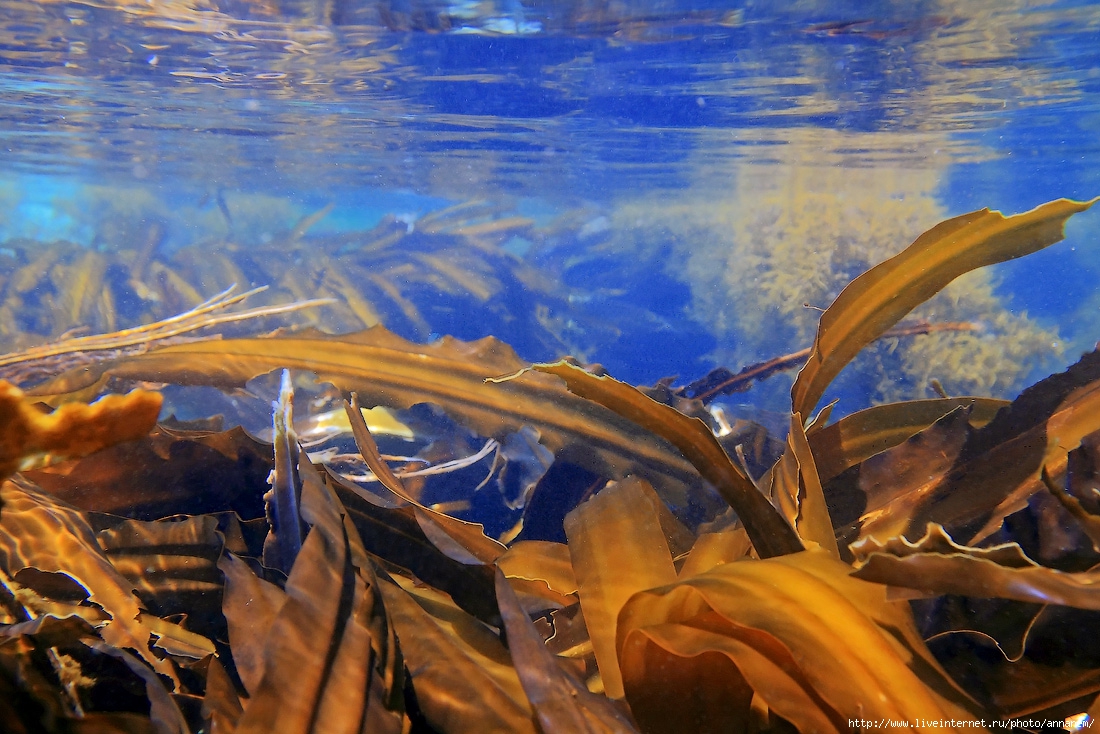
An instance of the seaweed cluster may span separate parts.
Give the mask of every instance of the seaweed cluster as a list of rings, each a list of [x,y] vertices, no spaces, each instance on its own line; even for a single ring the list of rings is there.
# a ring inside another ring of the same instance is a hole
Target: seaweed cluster
[[[988,728],[1004,720],[1029,730],[1100,714],[1100,650],[1087,634],[1100,607],[1094,568],[1100,559],[1100,509],[1095,500],[1100,353],[1094,352],[1007,402],[988,398],[942,398],[872,407],[829,424],[830,406],[812,415],[836,377],[855,355],[960,276],[983,266],[1026,255],[1061,239],[1065,220],[1095,203],[1058,200],[1012,218],[985,209],[945,221],[846,286],[821,317],[810,354],[792,389],[788,436],[763,472],[751,470],[759,436],[720,437],[699,418],[703,401],[665,384],[644,391],[568,361],[529,365],[496,338],[417,345],[379,327],[342,337],[307,331],[161,345],[88,364],[21,393],[8,387],[0,398],[4,435],[0,497],[0,716],[13,731],[299,732],[504,731],[526,732],[855,731],[885,725],[921,731]],[[239,397],[269,384],[278,379],[270,443],[207,420],[152,424],[161,396],[146,390],[85,405],[83,400],[132,384],[218,387]],[[521,523],[502,534],[455,515],[438,482],[460,485],[469,507],[490,490],[475,477],[492,455],[490,476],[523,470],[533,483],[515,504]],[[541,497],[567,498],[560,541],[530,533]],[[321,392],[341,408],[328,448],[307,438]],[[485,453],[458,462],[440,460],[476,434]],[[384,408],[410,432],[383,426],[371,406]],[[43,416],[37,401],[62,406]],[[385,453],[411,439],[402,457]]]
[[[49,244],[25,238],[9,239],[0,250],[0,343],[11,351],[79,330],[108,332],[164,319],[198,306],[212,294],[237,285],[244,288],[269,287],[253,300],[262,306],[315,299],[332,299],[326,308],[304,311],[290,323],[337,333],[358,330],[383,322],[401,333],[425,340],[439,333],[463,334],[477,328],[506,334],[531,354],[559,354],[561,343],[539,323],[536,313],[565,306],[547,279],[501,245],[530,234],[535,222],[525,217],[504,215],[498,208],[475,200],[416,217],[386,216],[374,228],[329,234],[309,232],[333,212],[332,204],[279,227],[277,202],[235,197],[229,205],[219,193],[200,230],[208,236],[195,235],[192,244],[174,248],[170,242],[179,237],[180,222],[159,218],[164,203],[128,191],[117,192],[108,217],[93,225],[95,233],[90,247],[63,239]],[[243,233],[225,240],[226,225]],[[87,197],[108,196],[111,190],[92,190]]]
[[[720,364],[747,364],[799,348],[811,340],[820,313],[854,276],[898,252],[930,223],[945,216],[935,198],[936,172],[816,165],[812,153],[794,154],[788,166],[740,164],[731,186],[713,187],[705,193],[693,188],[684,198],[626,202],[615,212],[609,248],[647,251],[650,263],[667,262],[666,269],[690,288],[692,314],[717,335],[719,347],[713,357]],[[890,340],[867,350],[840,384],[851,386],[850,394],[870,396],[876,402],[931,396],[930,383],[934,377],[952,394],[1010,394],[1020,389],[1024,378],[1059,355],[1057,332],[1020,313],[1008,310],[989,273],[978,271],[961,278],[912,314],[917,320],[976,323],[981,327],[970,332],[946,332],[901,344]],[[777,381],[768,396],[777,402],[788,383]],[[812,147],[805,140],[795,150]]]

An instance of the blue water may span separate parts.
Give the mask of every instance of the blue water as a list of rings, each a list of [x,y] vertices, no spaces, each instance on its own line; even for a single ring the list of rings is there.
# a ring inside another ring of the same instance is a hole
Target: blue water
[[[1011,214],[1061,196],[1084,199],[1100,194],[1100,7],[1091,3],[967,3],[439,2],[108,1],[104,2],[0,2],[0,240],[71,241],[110,253],[118,222],[160,222],[163,255],[191,246],[260,243],[330,203],[335,207],[308,235],[367,230],[388,214],[410,221],[451,204],[484,199],[499,216],[529,216],[540,234],[497,243],[557,284],[551,306],[558,342],[531,337],[532,312],[548,303],[516,286],[501,292],[492,318],[457,301],[422,334],[394,317],[392,328],[420,340],[450,331],[468,339],[496,332],[534,360],[577,346],[629,382],[650,382],[673,373],[689,380],[721,362],[735,368],[805,346],[805,336],[782,319],[782,295],[762,304],[706,275],[739,264],[721,260],[723,228],[746,219],[750,174],[782,191],[857,180],[832,206],[875,206],[876,199],[927,203],[911,236],[944,217],[988,205]],[[1002,306],[1057,335],[1024,359],[1023,373],[991,390],[1005,395],[1074,359],[1100,336],[1099,214],[1091,211],[1071,221],[1067,241],[1024,261],[999,267],[992,277]],[[261,195],[271,211],[228,228],[215,217],[218,200],[237,213]],[[876,375],[842,384],[850,410],[875,398]],[[786,381],[745,398],[782,411]],[[760,308],[761,336],[721,321]],[[790,210],[805,208],[792,192]]]

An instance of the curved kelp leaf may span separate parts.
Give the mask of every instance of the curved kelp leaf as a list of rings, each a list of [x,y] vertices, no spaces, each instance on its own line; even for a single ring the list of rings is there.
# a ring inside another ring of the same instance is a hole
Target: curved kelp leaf
[[[1044,567],[1028,558],[1017,543],[1003,544],[988,548],[974,548],[956,544],[940,525],[930,524],[924,536],[914,543],[898,537],[881,544],[872,539],[852,545],[858,560],[855,577],[882,584],[914,589],[927,593],[999,598],[1044,604],[1048,603],[1100,611],[1100,572],[1070,573]]]
[[[623,698],[623,691],[615,648],[616,621],[623,605],[636,592],[675,581],[676,573],[656,508],[639,479],[631,477],[608,486],[569,513],[565,520],[565,529],[583,612],[606,693],[613,698]]]
[[[533,365],[532,369],[561,377],[572,392],[606,407],[672,443],[718,491],[738,515],[759,555],[766,557],[801,551],[803,546],[792,528],[760,492],[749,477],[731,461],[708,427],[699,419],[689,417],[669,406],[656,402],[633,387],[607,376],[598,376],[563,361],[558,363]]]
[[[357,394],[353,392],[351,401],[345,401],[345,408],[356,444],[364,461],[385,488],[395,495],[398,503],[413,505],[416,519],[423,533],[442,551],[454,559],[467,564],[488,564],[496,560],[505,550],[505,546],[486,536],[482,525],[459,520],[425,506],[416,500],[384,460],[362,414]]]
[[[243,518],[254,518],[263,515],[262,497],[272,465],[271,445],[258,442],[239,427],[224,432],[178,431],[160,425],[148,436],[106,448],[86,457],[53,464],[45,468],[22,472],[25,476],[52,495],[82,510],[119,515],[141,520],[153,520],[171,515],[234,510]]]
[[[725,564],[675,584],[638,593],[624,606],[619,618],[618,647],[627,700],[644,731],[683,732],[686,721],[694,729],[743,730],[752,719],[753,699],[801,731],[844,732],[853,719],[903,721],[923,732],[953,719],[966,727],[973,718],[965,698],[953,685],[926,648],[904,603],[888,602],[885,587],[849,577],[850,567],[816,550],[761,561]]]
[[[1022,214],[1006,217],[999,212],[984,209],[959,216],[941,223],[922,235],[901,253],[873,268],[852,281],[822,315],[813,350],[792,388],[792,411],[809,416],[830,383],[860,350],[898,322],[915,307],[932,297],[959,276],[974,269],[1024,256],[1061,240],[1065,221],[1074,214],[1088,209],[1097,199],[1085,203],[1060,198]]]
[[[162,347],[148,353],[104,363],[70,373],[37,387],[33,393],[51,402],[95,392],[106,377],[214,386],[226,389],[241,388],[254,377],[285,368],[310,371],[344,391],[358,393],[363,404],[403,409],[419,403],[433,403],[482,435],[502,441],[528,424],[538,427],[545,447],[556,453],[570,446],[584,447],[571,459],[598,473],[622,476],[629,472],[642,473],[660,489],[682,499],[684,486],[698,483],[696,472],[667,442],[601,406],[572,395],[556,379],[530,372],[496,384],[489,379],[518,373],[528,367],[507,345],[492,337],[466,343],[449,337],[428,345],[411,343],[379,327],[337,338],[314,333],[274,338],[212,340]]]

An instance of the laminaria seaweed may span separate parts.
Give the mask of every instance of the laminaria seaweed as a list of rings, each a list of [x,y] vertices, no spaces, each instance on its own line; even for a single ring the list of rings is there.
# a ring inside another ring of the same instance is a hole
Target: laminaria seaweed
[[[1100,504],[1096,499],[1100,441],[1100,356],[1095,352],[1023,392],[1014,402],[964,396],[884,404],[829,422],[830,405],[817,412],[834,379],[861,349],[896,328],[909,313],[965,273],[1037,251],[1062,239],[1065,220],[1095,204],[1062,199],[1012,217],[984,209],[944,221],[897,255],[855,278],[821,316],[813,345],[793,387],[786,439],[716,426],[705,402],[732,378],[719,373],[689,389],[636,388],[571,360],[529,365],[500,340],[411,342],[378,327],[338,337],[307,329],[246,338],[178,338],[161,324],[8,356],[5,369],[35,364],[37,385],[0,391],[0,716],[11,731],[180,732],[516,732],[855,731],[883,725],[914,730],[991,728],[998,722],[1079,721],[1100,713],[1100,652],[1092,634],[1100,607]],[[155,422],[165,393],[188,386],[259,392],[279,376],[269,442],[214,420]],[[497,485],[515,524],[495,531],[460,517]],[[548,505],[559,508],[563,543],[524,536]],[[295,421],[295,399],[332,406],[324,421]],[[187,323],[208,327],[222,305],[225,293]],[[415,457],[393,452],[419,436]],[[481,276],[470,275],[460,287],[475,293]],[[347,304],[366,323],[371,313]]]

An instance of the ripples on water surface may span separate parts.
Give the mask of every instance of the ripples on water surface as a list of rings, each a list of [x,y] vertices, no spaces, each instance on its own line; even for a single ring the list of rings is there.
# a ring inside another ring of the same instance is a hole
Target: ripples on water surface
[[[50,242],[66,240],[103,254],[99,276],[115,291],[111,307],[75,304],[49,317],[49,296],[25,297],[12,343],[86,324],[98,330],[150,317],[227,285],[192,264],[194,248],[227,256],[247,280],[276,284],[273,252],[303,270],[297,290],[288,286],[271,297],[360,294],[386,324],[411,337],[501,335],[534,359],[570,352],[604,363],[628,380],[697,375],[716,362],[739,367],[807,344],[817,313],[848,279],[944,217],[984,205],[1017,212],[1058,195],[1084,199],[1099,193],[1100,9],[1085,3],[822,3],[571,3],[292,2],[4,2],[0,38],[0,149],[4,158],[0,232],[13,270]],[[1012,393],[1029,373],[1069,361],[1097,335],[1095,213],[1072,223],[1070,242],[970,285],[924,313],[928,318],[981,321],[981,335],[947,335],[934,348],[875,354],[851,383],[863,400],[925,393],[928,377],[940,377],[951,392]],[[342,293],[323,272],[403,226],[407,237],[386,252],[390,291],[358,282]],[[365,309],[345,308],[321,325],[347,331],[371,320]],[[161,263],[193,288],[168,292],[148,264]],[[417,220],[451,204],[484,201],[422,229]],[[758,399],[781,409],[787,384],[780,379]],[[985,349],[989,369],[973,369],[974,349]],[[448,294],[442,257],[456,264]],[[58,272],[35,288],[63,289]],[[294,229],[319,211],[316,225]],[[321,251],[329,266],[308,262]]]

